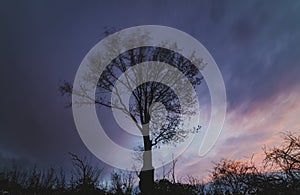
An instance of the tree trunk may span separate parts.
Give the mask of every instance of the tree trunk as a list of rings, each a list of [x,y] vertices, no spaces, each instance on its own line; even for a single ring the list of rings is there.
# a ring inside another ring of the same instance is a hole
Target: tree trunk
[[[139,183],[139,187],[142,195],[148,195],[153,194],[154,186],[154,169],[152,165],[152,145],[149,135],[147,136],[143,136],[144,142],[143,162],[143,166],[141,171],[139,175],[139,179],[140,179]]]

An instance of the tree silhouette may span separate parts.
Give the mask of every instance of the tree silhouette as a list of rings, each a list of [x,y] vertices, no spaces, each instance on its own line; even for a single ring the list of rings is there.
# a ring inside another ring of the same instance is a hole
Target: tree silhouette
[[[265,157],[264,161],[266,166],[270,166],[272,168],[276,170],[280,170],[284,171],[287,180],[289,184],[288,187],[294,190],[300,190],[298,186],[300,185],[300,135],[297,135],[290,132],[287,132],[283,134],[283,142],[281,146],[275,146],[272,148],[268,149],[264,146]]]
[[[121,195],[130,195],[132,194],[135,182],[135,178],[133,174],[133,172],[114,171],[113,171],[111,174],[111,190],[114,194]]]
[[[195,129],[183,129],[181,125],[182,118],[180,114],[194,114],[199,108],[194,107],[197,99],[187,88],[185,81],[188,80],[192,87],[195,87],[201,83],[202,77],[197,67],[191,63],[190,58],[202,65],[202,61],[193,55],[187,58],[169,49],[164,48],[164,44],[156,47],[138,47],[124,52],[118,55],[106,67],[99,78],[99,68],[102,60],[98,55],[89,56],[89,63],[93,64],[86,76],[86,82],[92,81],[95,77],[99,79],[96,89],[95,99],[89,96],[84,86],[78,91],[73,90],[71,84],[67,82],[60,86],[61,94],[74,94],[81,97],[81,101],[76,103],[81,104],[93,102],[98,105],[116,109],[122,111],[135,122],[135,125],[142,135],[143,139],[143,157],[142,155],[143,165],[139,177],[139,188],[143,194],[151,194],[154,187],[154,169],[152,163],[152,149],[158,147],[162,144],[175,144],[184,140],[191,131],[197,130],[201,127],[195,127]],[[119,48],[113,46],[121,44],[122,37],[113,40],[107,44],[107,57],[120,52]],[[129,90],[132,92],[128,108],[122,98],[123,90]],[[145,33],[142,39],[136,39],[131,37],[129,43],[134,45],[136,43],[140,44],[151,38]],[[167,70],[163,66],[159,66],[159,63],[165,63],[179,70],[183,76],[179,75],[175,71]],[[121,88],[114,88],[118,79],[123,73],[124,79],[120,82]],[[133,68],[133,74],[126,74],[126,70]],[[145,66],[136,66],[142,63],[149,63]],[[116,98],[115,101],[110,101],[113,94]],[[177,49],[177,45],[173,42],[172,47]],[[183,106],[188,107],[188,110],[182,110]],[[172,90],[176,87],[176,93]],[[163,84],[162,80],[169,85]],[[180,98],[185,101],[180,102]],[[149,68],[150,66],[156,68]]]
[[[76,155],[72,153],[69,153],[71,157],[72,162],[74,171],[71,180],[71,185],[73,190],[81,194],[91,194],[96,192],[99,184],[100,174],[104,170],[97,167],[91,165],[86,159],[82,159],[80,158]]]
[[[214,189],[217,194],[247,194],[255,192],[255,185],[257,185],[257,177],[259,173],[256,167],[251,163],[239,161],[230,160],[226,159],[222,159],[219,163],[214,163],[214,167],[211,173],[211,177],[213,182]]]

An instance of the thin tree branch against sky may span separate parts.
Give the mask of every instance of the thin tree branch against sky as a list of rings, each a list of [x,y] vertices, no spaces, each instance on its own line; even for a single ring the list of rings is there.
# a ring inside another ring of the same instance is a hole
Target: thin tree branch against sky
[[[76,129],[70,109],[65,109],[66,99],[61,97],[57,89],[64,81],[73,81],[78,66],[85,55],[95,44],[105,37],[104,32],[112,28],[117,30],[139,25],[152,24],[168,26],[181,30],[191,35],[205,45],[217,63],[225,81],[227,97],[228,112],[223,131],[216,146],[204,158],[194,157],[198,152],[198,146],[196,142],[181,156],[176,165],[178,177],[193,174],[205,177],[212,161],[217,162],[221,157],[238,159],[254,154],[254,161],[260,161],[261,145],[273,146],[280,141],[280,132],[284,130],[299,131],[300,97],[300,65],[300,23],[300,3],[296,1],[187,1],[121,1],[93,1],[89,3],[77,1],[1,1],[0,11],[1,73],[0,86],[2,90],[0,127],[0,165],[11,165],[11,159],[18,163],[25,165],[37,164],[45,167],[58,164],[70,169],[68,163],[68,151],[83,156],[93,156],[81,141]],[[101,119],[106,127],[113,129],[108,135],[125,147],[131,147],[137,143],[132,143],[126,132],[121,132],[117,125],[110,120],[111,114]],[[201,114],[204,123],[208,121],[211,103],[206,83],[204,81],[198,88],[200,95],[199,103],[202,107]],[[103,170],[103,175],[108,175],[112,167],[102,163],[107,168]],[[94,156],[91,162],[100,162]],[[197,139],[203,136],[200,132]]]

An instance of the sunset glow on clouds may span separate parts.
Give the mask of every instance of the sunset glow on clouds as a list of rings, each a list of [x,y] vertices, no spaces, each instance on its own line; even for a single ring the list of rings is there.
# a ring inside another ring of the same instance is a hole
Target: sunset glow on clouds
[[[300,122],[299,118],[300,114],[300,94],[296,87],[287,91],[281,92],[263,101],[255,102],[248,106],[248,109],[243,108],[242,111],[238,108],[234,110],[229,111],[225,122],[223,130],[215,147],[204,157],[197,157],[196,150],[191,150],[190,153],[185,153],[179,161],[180,167],[179,176],[183,177],[187,175],[201,176],[206,178],[208,174],[208,170],[211,170],[212,166],[212,161],[216,162],[222,158],[225,158],[239,160],[249,160],[253,157],[253,161],[260,166],[264,157],[263,150],[262,151],[263,146],[270,147],[281,144],[282,138],[282,133],[287,131],[300,133]]]

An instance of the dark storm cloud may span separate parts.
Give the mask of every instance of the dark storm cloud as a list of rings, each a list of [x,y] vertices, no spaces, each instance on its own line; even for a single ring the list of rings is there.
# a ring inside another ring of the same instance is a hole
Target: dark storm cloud
[[[298,20],[300,16],[300,7],[298,1],[184,1],[39,1],[2,1],[0,8],[0,24],[1,28],[0,37],[1,87],[0,152],[8,154],[15,157],[26,158],[33,162],[44,163],[60,163],[66,159],[68,151],[84,154],[90,154],[81,141],[76,131],[72,117],[71,109],[64,109],[66,99],[60,97],[57,90],[60,80],[72,81],[79,65],[84,56],[92,46],[102,39],[105,27],[119,29],[137,25],[152,24],[164,25],[180,29],[196,37],[211,53],[217,62],[225,80],[230,111],[244,104],[246,111],[252,102],[266,99],[282,90],[286,90],[299,83],[300,61],[299,37],[300,27]]]
[[[300,26],[297,20],[299,17],[299,5],[288,3],[281,3],[275,2],[271,4],[267,2],[245,2],[245,5],[241,5],[239,9],[236,5],[229,7],[221,20],[222,30],[213,36],[220,38],[216,59],[223,73],[225,80],[228,94],[229,108],[233,108],[247,102],[257,101],[271,96],[284,89],[288,89],[299,81],[297,74],[300,70],[299,65],[299,56],[300,50],[298,45],[299,41]]]

